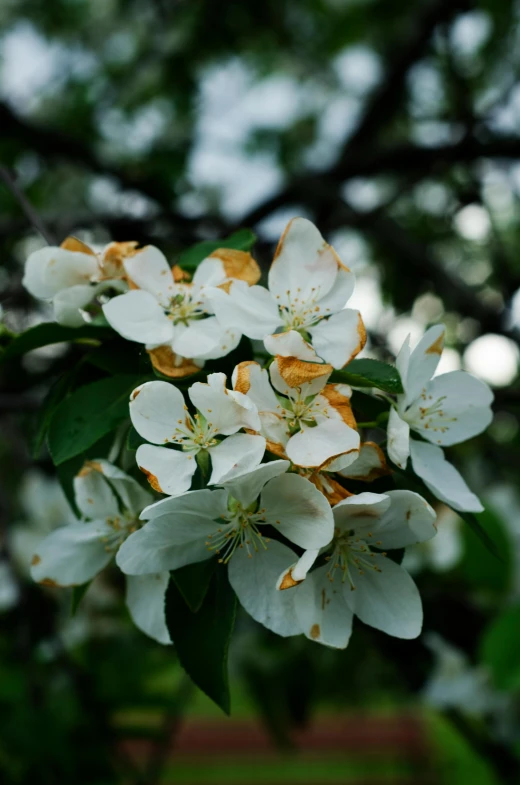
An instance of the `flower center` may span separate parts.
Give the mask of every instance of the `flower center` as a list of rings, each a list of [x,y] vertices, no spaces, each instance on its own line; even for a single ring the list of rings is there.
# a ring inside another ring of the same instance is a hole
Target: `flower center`
[[[318,303],[321,298],[320,287],[312,287],[310,295],[303,300],[301,294],[301,288],[296,289],[295,297],[290,290],[287,290],[288,301],[287,305],[279,305],[281,318],[286,330],[292,330],[301,331],[318,323],[319,321],[330,313],[330,308],[323,309]]]
[[[316,416],[321,415],[326,416],[326,407],[319,395],[303,397],[300,389],[296,388],[294,392],[289,398],[284,400],[284,404],[282,413],[288,424],[290,430],[294,433],[301,429],[302,423],[308,426],[316,423]]]
[[[219,563],[227,564],[233,555],[237,548],[246,549],[249,558],[253,557],[253,552],[257,552],[261,549],[266,550],[270,540],[261,533],[259,526],[265,523],[265,509],[253,511],[255,504],[245,509],[237,500],[230,498],[228,515],[224,519],[223,525],[213,534],[209,535],[205,544],[208,550],[219,556]]]
[[[437,399],[427,393],[425,387],[421,394],[419,401],[412,403],[403,414],[403,419],[413,426],[418,421],[427,430],[444,433],[448,431],[450,423],[456,422],[457,418],[447,416],[443,409],[444,402],[447,396],[442,396]]]
[[[332,545],[332,554],[325,559],[329,562],[329,568],[327,575],[330,581],[334,582],[336,575],[339,574],[342,583],[348,580],[351,590],[355,590],[358,576],[363,576],[366,570],[381,571],[375,560],[376,554],[372,552],[370,545],[365,541],[355,535],[353,531],[341,533],[336,529],[335,535]],[[380,546],[382,542],[378,541],[374,545]],[[372,537],[372,533],[367,533],[367,537]],[[387,556],[384,552],[379,555]]]
[[[200,413],[196,413],[193,418],[189,413],[186,413],[185,420],[179,419],[178,426],[172,436],[172,442],[182,445],[182,449],[187,452],[197,453],[201,450],[213,447],[218,443],[215,437],[219,430],[212,423],[207,421]]]
[[[194,292],[187,287],[185,287],[170,298],[164,309],[167,316],[172,320],[174,324],[183,324],[188,326],[189,322],[204,317],[207,313],[204,302],[199,292]]]
[[[106,523],[110,530],[100,538],[104,544],[106,552],[116,552],[120,546],[127,538],[131,534],[141,527],[142,523],[134,518],[130,512],[125,510],[120,516],[110,517],[106,518]]]

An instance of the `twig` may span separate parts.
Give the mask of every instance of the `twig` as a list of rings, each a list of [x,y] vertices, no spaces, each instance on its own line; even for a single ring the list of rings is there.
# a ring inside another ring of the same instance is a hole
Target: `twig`
[[[9,169],[0,163],[0,177],[11,192],[25,214],[29,221],[49,245],[54,245],[54,239],[46,227],[38,214],[15,179],[10,172]]]

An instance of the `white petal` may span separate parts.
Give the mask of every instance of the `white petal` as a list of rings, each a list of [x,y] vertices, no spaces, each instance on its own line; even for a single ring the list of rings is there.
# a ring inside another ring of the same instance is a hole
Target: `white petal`
[[[278,576],[287,565],[294,561],[295,555],[293,551],[279,542],[271,540],[266,550],[260,549],[249,558],[246,549],[237,549],[229,562],[228,571],[230,583],[241,604],[252,618],[277,634],[284,637],[300,634],[302,630],[297,620],[294,605],[295,593],[290,591],[281,592],[276,590],[276,581]]]
[[[138,517],[143,509],[154,501],[152,494],[141,486],[138,482],[116,466],[104,459],[95,459],[93,462],[97,468],[109,481],[111,485],[121,500],[125,510]]]
[[[304,467],[311,467],[320,466],[333,457],[353,452],[359,450],[360,438],[358,432],[348,426],[342,421],[338,419],[330,419],[320,423],[315,427],[307,427],[290,438],[286,446],[286,452],[291,461],[296,465]]]
[[[359,312],[352,309],[344,309],[327,319],[323,319],[316,326],[308,328],[312,338],[312,343],[319,357],[331,364],[336,368],[342,368],[359,353],[365,344],[366,338],[366,332]]]
[[[226,355],[238,345],[241,335],[240,331],[231,332],[219,323],[216,317],[212,316],[205,319],[191,321],[188,325],[179,329],[180,325],[175,327],[172,343],[172,348],[175,353],[181,356],[200,359],[217,359]]]
[[[445,446],[449,446],[472,438],[486,429],[492,420],[493,413],[490,407],[493,400],[493,395],[488,385],[463,371],[455,371],[436,377],[425,386],[424,399],[420,397],[406,413],[407,419],[413,428],[431,442]],[[434,409],[432,413],[428,414],[428,406]]]
[[[320,548],[329,543],[333,535],[333,520],[332,511],[326,498],[306,479],[294,474],[284,474],[269,481],[263,490],[259,506],[265,510],[266,522],[276,527],[287,539],[305,549],[313,549]]]
[[[193,404],[206,419],[216,433],[227,435],[235,433],[242,428],[248,428],[256,431],[260,430],[260,422],[256,407],[251,399],[241,393],[226,388],[226,376],[222,373],[212,373],[207,378],[207,383],[197,382],[190,387],[188,393]]]
[[[407,422],[401,419],[396,409],[392,407],[390,408],[387,432],[388,439],[387,448],[389,459],[400,468],[405,470],[410,450],[410,428]]]
[[[291,588],[305,580],[307,574],[314,564],[320,553],[320,549],[305,550],[299,560],[285,569],[278,579],[277,584],[277,589],[284,591]]]
[[[295,298],[304,303],[312,299],[324,298],[333,287],[338,271],[338,260],[331,246],[327,244],[315,225],[307,219],[295,218],[287,226],[279,243],[268,277],[269,289],[281,305],[289,306]]]
[[[255,362],[242,362],[234,370],[232,378],[233,388],[247,395],[257,407],[259,412],[281,412],[281,406],[271,386],[269,378],[269,372],[265,369],[261,368],[259,364]]]
[[[254,469],[260,464],[264,454],[266,445],[265,440],[262,436],[245,434],[235,434],[225,439],[214,447],[209,449],[212,463],[212,473],[208,484],[222,484],[249,472]]]
[[[95,462],[88,462],[73,480],[76,505],[85,518],[92,520],[118,516],[120,512],[117,498],[103,474],[95,468]]]
[[[410,339],[410,335],[408,335],[402,345],[396,358],[396,367],[400,375],[404,392],[403,398],[406,399],[406,387],[410,357],[411,356]]]
[[[314,363],[312,364],[293,358],[286,364],[281,357],[275,357],[269,368],[269,374],[272,386],[280,393],[291,398],[299,397],[300,399],[319,394],[326,385],[330,376],[332,369],[330,365]],[[326,408],[328,405],[328,401],[322,397],[321,401]],[[310,381],[302,381],[302,379],[310,379]]]
[[[152,381],[142,385],[132,392],[130,400],[130,416],[134,427],[142,437],[155,444],[161,444],[173,440],[176,435],[176,429],[180,427],[184,428],[184,424],[186,415],[184,399],[181,392],[172,384],[162,381]]]
[[[126,603],[133,621],[138,628],[152,638],[163,644],[171,644],[171,639],[166,624],[164,607],[166,590],[170,579],[169,571],[140,576],[126,576]]]
[[[443,451],[440,447],[422,442],[410,440],[412,466],[414,471],[436,497],[457,511],[482,512],[483,507],[476,495],[472,493],[455,467],[446,460]]]
[[[214,491],[205,490],[189,492],[181,496],[167,498],[149,507],[142,515],[150,520],[144,527],[133,534],[123,543],[117,554],[116,561],[123,572],[133,575],[139,575],[176,569],[189,564],[202,561],[214,555],[206,545],[207,537],[217,532],[219,515],[226,511],[227,495],[225,491]]]
[[[34,296],[41,299],[51,299],[61,290],[78,285],[88,283],[95,278],[99,271],[97,259],[94,255],[69,251],[60,247],[47,246],[32,253],[27,260],[23,281],[24,287]]]
[[[340,470],[339,473],[344,477],[354,479],[367,481],[376,478],[387,471],[384,455],[380,448],[377,444],[370,442],[366,442],[360,445],[360,450],[355,460],[347,467]]]
[[[96,295],[98,290],[96,286],[86,284],[74,286],[61,291],[56,294],[53,300],[54,315],[57,322],[65,326],[76,327],[83,325],[85,320],[82,310],[93,300]]]
[[[170,342],[173,336],[173,326],[156,299],[146,291],[134,290],[113,298],[103,306],[103,312],[111,327],[123,337],[129,340],[144,344],[160,345]]]
[[[354,530],[358,536],[365,539],[368,532],[375,531],[381,517],[390,507],[391,501],[388,495],[365,492],[346,498],[333,507],[334,525],[342,531]]]
[[[436,513],[432,508],[419,494],[405,490],[394,490],[386,493],[391,502],[390,507],[381,515],[379,520],[373,529],[373,540],[379,541],[381,549],[393,549],[406,547],[410,545],[429,540],[436,535]]]
[[[290,465],[289,461],[281,460],[277,460],[258,466],[247,473],[228,481],[224,480],[221,483],[231,496],[241,502],[244,507],[249,505],[257,499],[266,483],[270,480],[286,472]]]
[[[415,401],[435,372],[441,356],[444,344],[445,326],[440,324],[432,327],[427,331],[417,346],[410,355],[406,377],[402,379],[407,402]]]
[[[414,581],[402,567],[386,557],[378,555],[370,559],[372,568],[364,568],[362,575],[353,574],[355,589],[351,591],[348,582],[342,583],[344,599],[354,613],[365,623],[395,637],[407,639],[415,638],[421,633],[423,616],[420,596]]]
[[[197,287],[217,287],[227,279],[223,262],[217,258],[209,256],[199,263],[192,278],[192,283]]]
[[[262,339],[268,334],[275,332],[282,322],[276,302],[268,290],[258,285],[250,286],[244,281],[234,280],[228,294],[220,289],[213,289],[208,295],[215,314],[222,325],[229,328],[235,328],[248,337],[254,339]]]
[[[321,315],[329,315],[343,310],[353,293],[355,285],[355,275],[349,270],[340,267],[337,273],[335,281],[333,286],[326,296],[318,300]]]
[[[282,593],[295,593],[295,606],[298,620],[305,635],[312,640],[334,648],[343,649],[348,645],[352,629],[353,613],[345,602],[341,586],[336,580],[333,584],[328,577],[328,566],[323,566],[312,572],[300,586]]]
[[[319,359],[314,349],[296,330],[291,330],[286,332],[269,335],[264,339],[264,345],[267,352],[274,356],[291,357],[295,357],[304,361],[319,362]]]
[[[159,492],[173,496],[185,493],[190,488],[193,475],[196,469],[196,461],[193,456],[179,450],[149,445],[141,445],[136,452],[136,461],[139,467],[147,476],[152,487]]]
[[[34,580],[45,585],[67,586],[80,585],[89,581],[109,563],[114,553],[107,551],[103,538],[111,532],[104,519],[87,523],[77,523],[69,524],[54,531],[40,543],[32,562],[31,575]]]
[[[124,267],[131,280],[141,289],[151,294],[154,298],[164,304],[175,294],[176,290],[171,269],[165,257],[159,249],[153,246],[146,246],[134,255],[124,259]]]

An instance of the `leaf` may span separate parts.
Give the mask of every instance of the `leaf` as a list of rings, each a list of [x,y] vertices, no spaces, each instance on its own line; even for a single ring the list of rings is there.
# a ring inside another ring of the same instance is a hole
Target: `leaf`
[[[226,713],[230,713],[230,698],[227,660],[229,646],[234,626],[237,602],[236,597],[228,581],[226,568],[219,567],[214,573],[207,593],[198,611],[194,613],[190,610],[175,581],[171,579],[166,593],[165,608],[167,626],[181,664],[194,683],[203,691]]]
[[[54,322],[50,322],[37,325],[15,337],[4,351],[0,353],[0,362],[5,362],[35,349],[45,346],[58,343],[86,340],[92,340],[101,341],[109,336],[113,335],[113,331],[108,327],[92,325],[86,325],[76,328],[63,326]]]
[[[493,620],[485,632],[480,647],[482,661],[492,672],[494,682],[499,689],[510,690],[518,690],[520,686],[520,659],[518,655],[518,631],[520,627],[520,605],[506,609],[498,618]]]
[[[375,387],[391,394],[399,394],[403,392],[402,382],[399,373],[395,367],[383,362],[376,360],[367,358],[351,360],[346,369],[333,372],[330,378],[330,383],[343,383],[358,387]]]
[[[81,453],[108,433],[115,429],[128,417],[128,401],[131,391],[142,382],[143,378],[127,375],[121,375],[103,379],[81,387],[75,391],[56,408],[51,419],[48,436],[49,449],[54,463],[58,465]]]
[[[80,604],[83,598],[87,592],[92,582],[92,580],[86,583],[72,588],[71,603],[71,616],[75,615]]]
[[[216,565],[216,560],[215,558],[186,566],[171,572],[171,576],[191,611],[194,613],[198,612],[207,594],[211,580],[213,576]]]
[[[77,372],[77,368],[73,368],[72,370],[58,378],[49,391],[42,404],[38,419],[39,424],[33,439],[31,452],[34,459],[37,459],[47,434],[51,419],[55,409],[70,390]]]
[[[220,248],[231,248],[236,250],[249,251],[256,241],[256,236],[251,230],[243,228],[237,231],[225,239],[213,241],[203,241],[196,244],[182,253],[177,262],[183,269],[194,270],[198,265],[203,260],[214,251]]]
[[[381,399],[360,391],[354,390],[350,399],[357,421],[368,420],[376,420],[382,417],[388,412],[389,404]]]
[[[471,528],[487,551],[500,561],[503,565],[507,564],[508,541],[496,523],[496,518],[488,510],[481,513],[478,518],[474,513],[457,511],[456,512]],[[482,555],[475,552],[468,560],[469,563],[478,566],[479,572],[482,568],[481,561]],[[502,566],[500,572],[502,576],[508,580],[508,570]],[[493,538],[489,533],[490,529],[493,533]],[[501,545],[496,545],[498,540]],[[481,521],[485,523],[484,527]]]
[[[133,452],[137,451],[137,450],[142,444],[146,444],[147,442],[136,430],[131,424],[127,436],[126,445],[127,449]]]

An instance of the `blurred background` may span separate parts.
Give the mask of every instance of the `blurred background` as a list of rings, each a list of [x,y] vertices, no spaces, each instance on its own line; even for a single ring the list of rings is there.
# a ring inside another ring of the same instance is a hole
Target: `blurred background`
[[[193,0],[4,0],[0,5],[0,163],[9,168],[55,244],[71,232],[88,242],[131,240],[158,245],[172,262],[186,246],[248,227],[258,235],[255,256],[266,270],[285,222],[297,214],[311,218],[358,277],[352,306],[361,309],[370,336],[365,355],[392,361],[408,332],[415,342],[430,323],[445,321],[449,340],[439,371],[464,368],[493,385],[496,417],[487,433],[449,454],[487,506],[480,519],[502,555],[493,557],[467,525],[439,504],[439,537],[406,553],[405,562],[420,586],[425,608],[425,630],[419,641],[401,642],[358,624],[347,651],[333,652],[299,638],[282,640],[240,615],[231,653],[233,716],[228,720],[184,678],[172,650],[153,643],[131,626],[122,604],[120,579],[110,573],[94,583],[74,615],[68,597],[30,584],[27,567],[38,539],[73,516],[35,429],[35,417],[50,386],[70,366],[72,349],[61,346],[33,352],[2,371],[0,391],[0,511],[2,515],[0,575],[0,780],[10,785],[43,785],[305,783],[489,785],[520,782],[520,383],[518,379],[520,314],[520,4],[514,0],[266,0],[262,2]],[[0,337],[52,317],[20,287],[27,254],[44,243],[7,187],[0,182]]]

